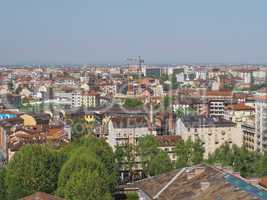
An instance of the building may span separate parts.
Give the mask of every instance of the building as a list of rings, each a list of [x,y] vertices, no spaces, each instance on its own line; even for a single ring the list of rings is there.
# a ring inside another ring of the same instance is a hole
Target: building
[[[208,155],[214,153],[217,148],[226,143],[229,143],[230,145],[235,144],[238,146],[242,146],[242,135],[240,129],[236,125],[236,124],[230,121],[224,120],[222,119],[218,120],[211,118],[200,116],[186,116],[177,120],[177,126],[176,131],[177,135],[181,136],[185,140],[190,138],[194,141],[200,139],[203,143],[205,150],[204,157],[208,159]]]
[[[99,94],[95,92],[83,92],[79,91],[77,92],[73,92],[72,95],[72,107],[83,107],[87,108],[92,107],[97,107],[95,106],[99,105]]]
[[[235,200],[239,199],[246,200],[267,200],[267,191],[262,187],[252,183],[248,180],[240,177],[239,173],[235,173],[227,169],[203,165],[198,166],[190,167],[177,170],[157,176],[145,179],[126,185],[122,191],[125,193],[135,191],[139,194],[139,199],[146,200],[212,200],[210,199],[219,200]]]
[[[208,108],[209,116],[212,117],[223,117],[224,115],[224,110],[225,104],[224,100],[210,100],[208,104]]]
[[[207,92],[203,94],[208,100],[209,101],[208,104],[209,116],[212,117],[223,117],[224,115],[224,107],[227,105],[232,103],[233,97],[233,93],[230,91],[207,91]]]
[[[41,192],[37,192],[29,196],[21,198],[20,200],[65,200],[62,198],[56,197],[46,193]]]
[[[162,135],[160,136],[156,136],[156,139],[159,145],[159,148],[167,153],[169,157],[172,162],[175,162],[177,158],[176,157],[175,148],[178,143],[182,140],[180,136],[170,135]]]
[[[255,127],[256,131],[257,149],[257,151],[264,152],[267,150],[267,96],[258,96],[256,99],[256,122]]]
[[[228,120],[232,121],[236,123],[247,121],[246,120],[255,114],[255,109],[252,107],[248,106],[244,104],[231,104],[233,105],[229,105],[224,108],[224,117],[227,121]]]
[[[250,118],[252,119],[246,121],[241,124],[242,136],[243,144],[246,149],[250,151],[256,151],[257,147],[256,138],[255,119],[255,116],[254,116]]]

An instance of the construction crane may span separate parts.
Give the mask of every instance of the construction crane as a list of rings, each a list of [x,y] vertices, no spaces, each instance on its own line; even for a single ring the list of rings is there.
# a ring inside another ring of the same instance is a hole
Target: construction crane
[[[138,65],[139,69],[139,78],[141,78],[142,72],[142,64],[144,64],[144,59],[141,58],[141,56],[136,57],[138,58],[134,57],[130,58],[126,58],[126,60],[128,64],[129,66],[129,64],[133,64]]]

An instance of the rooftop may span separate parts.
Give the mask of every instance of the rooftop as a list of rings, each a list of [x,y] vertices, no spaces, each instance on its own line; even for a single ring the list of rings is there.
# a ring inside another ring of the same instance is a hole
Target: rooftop
[[[64,199],[57,197],[51,195],[46,193],[40,192],[38,192],[34,194],[23,198],[20,200],[64,200]]]
[[[182,122],[183,122],[185,126],[190,128],[191,127],[195,128],[206,127],[206,128],[211,127],[232,127],[236,125],[236,124],[231,121],[223,119],[215,119],[210,117],[198,116],[186,116],[182,118]]]
[[[131,188],[136,188],[142,191],[149,199],[166,200],[208,200],[212,199],[229,200],[250,200],[257,199],[262,200],[267,199],[267,191],[259,186],[253,185],[244,179],[229,173],[223,171],[217,168],[209,166],[204,165],[202,166],[197,166],[190,168],[184,168],[178,172],[178,170],[155,177],[153,177],[136,182],[128,187]]]
[[[253,111],[254,109],[253,107],[243,104],[231,104],[233,105],[228,105],[225,109],[225,110],[229,110],[242,111]]]

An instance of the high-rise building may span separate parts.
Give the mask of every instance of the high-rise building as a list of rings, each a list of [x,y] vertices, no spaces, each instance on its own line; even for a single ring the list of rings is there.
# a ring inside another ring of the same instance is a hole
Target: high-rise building
[[[257,150],[257,151],[264,152],[267,150],[267,96],[261,96],[256,98],[256,121],[255,126],[256,132]]]

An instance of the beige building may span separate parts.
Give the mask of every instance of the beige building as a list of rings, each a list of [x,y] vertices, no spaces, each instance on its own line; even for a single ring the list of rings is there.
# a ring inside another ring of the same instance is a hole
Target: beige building
[[[177,125],[177,134],[182,137],[182,139],[186,140],[190,138],[194,141],[200,139],[203,143],[205,150],[204,157],[208,159],[208,155],[214,153],[217,148],[226,143],[229,143],[230,145],[235,144],[238,146],[242,146],[242,134],[240,130],[236,125],[236,124],[230,121],[226,120],[219,120],[217,121],[212,118],[189,116],[191,117],[185,117],[178,120]]]
[[[233,104],[225,107],[224,116],[225,119],[228,120],[232,121],[236,123],[243,122],[247,121],[248,119],[249,118],[254,115],[255,111],[256,110],[252,107],[244,104]]]
[[[256,151],[257,148],[256,143],[256,137],[255,120],[255,116],[250,116],[252,117],[241,124],[242,134],[242,138],[244,147],[248,150],[251,151]]]

